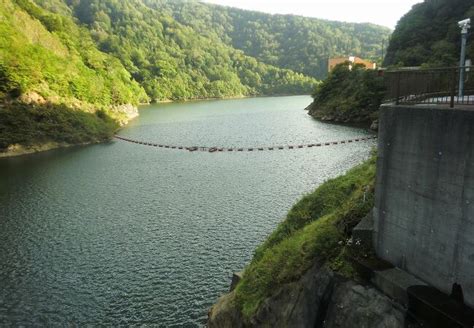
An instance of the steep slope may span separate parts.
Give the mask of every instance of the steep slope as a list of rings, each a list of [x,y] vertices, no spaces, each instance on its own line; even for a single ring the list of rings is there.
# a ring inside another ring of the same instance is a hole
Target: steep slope
[[[68,144],[96,142],[109,138],[117,127],[119,122],[125,122],[134,111],[132,106],[147,99],[145,92],[131,77],[119,60],[98,50],[86,30],[78,27],[72,20],[40,8],[26,0],[1,0],[0,8],[0,101],[0,151],[10,150],[14,153],[28,152]]]
[[[423,2],[413,6],[412,10],[403,17],[399,22],[391,38],[387,53],[385,60],[385,65],[418,66],[418,65],[427,64],[431,66],[446,66],[455,65],[459,62],[460,40],[460,31],[457,22],[466,18],[474,17],[474,2],[463,0],[426,0]],[[471,33],[469,40],[468,56],[472,58],[474,55],[474,35]]]
[[[181,23],[192,27],[200,33],[214,39],[220,40],[268,64],[293,70],[320,79],[325,77],[327,73],[327,58],[342,55],[355,55],[377,61],[381,59],[383,42],[387,41],[391,31],[387,28],[371,24],[360,24],[339,22],[289,15],[271,15],[263,13],[190,1],[152,0],[146,0],[148,6],[166,11]]]
[[[2,86],[1,92],[12,95],[33,91],[39,93],[42,97],[59,101],[77,101],[90,104],[107,106],[138,102],[147,98],[143,91],[117,59],[98,50],[86,30],[80,28],[68,17],[58,15],[42,9],[27,0],[1,0],[0,5],[0,73],[5,82]]]
[[[245,268],[242,278],[231,293],[224,296],[209,311],[208,327],[271,327],[276,326],[321,327],[324,320],[331,321],[343,311],[339,308],[334,317],[326,316],[327,306],[339,302],[350,295],[350,291],[354,284],[344,287],[346,280],[357,277],[357,271],[347,256],[353,252],[351,237],[353,227],[369,212],[373,205],[375,176],[375,157],[354,168],[342,176],[329,180],[297,202],[277,228],[255,252],[251,263]],[[357,321],[351,322],[351,327],[375,327],[374,322],[388,320],[388,316],[401,317],[394,313],[377,313],[376,307],[365,304],[374,295],[374,291],[363,290],[361,294],[365,300],[355,300],[350,307]],[[341,288],[342,298],[338,298],[333,291]],[[377,327],[402,327],[402,325],[381,325]],[[388,302],[379,295],[372,299]]]
[[[388,31],[374,26],[328,22],[290,16],[274,16],[195,3],[152,0],[0,0],[0,98],[3,103],[0,110],[0,150],[49,142],[74,144],[99,141],[110,137],[119,122],[125,122],[128,115],[137,115],[131,105],[152,100],[175,100],[260,95],[309,94],[318,82],[314,77],[326,71],[326,57],[332,54],[359,51],[366,57],[375,55],[380,38],[387,36]],[[289,67],[305,74],[281,67]]]
[[[255,95],[286,94],[296,94],[309,93],[317,80],[294,72],[264,64],[219,41],[199,35],[195,30],[179,23],[161,10],[146,6],[142,0],[131,0],[115,1],[111,0],[67,1],[67,7],[63,1],[55,0],[37,0],[36,2],[45,8],[49,8],[60,11],[64,14],[70,14],[89,29],[92,36],[100,49],[118,58],[132,75],[145,89],[152,100],[206,98]]]

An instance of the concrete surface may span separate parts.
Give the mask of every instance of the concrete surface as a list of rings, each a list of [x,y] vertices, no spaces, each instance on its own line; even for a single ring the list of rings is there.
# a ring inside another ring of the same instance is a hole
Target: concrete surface
[[[474,307],[474,111],[470,110],[406,106],[396,106],[390,105],[381,107],[378,147],[378,166],[374,215],[375,247],[378,256],[405,270],[442,291],[449,294],[454,283],[462,285],[465,302]]]
[[[412,275],[398,268],[389,269],[380,271],[374,271],[371,283],[388,296],[407,308],[409,299],[407,291],[409,287],[414,286],[423,286],[427,284]]]
[[[372,249],[373,243],[374,226],[373,215],[372,211],[370,211],[353,230],[352,234],[354,242],[358,242],[367,249]]]

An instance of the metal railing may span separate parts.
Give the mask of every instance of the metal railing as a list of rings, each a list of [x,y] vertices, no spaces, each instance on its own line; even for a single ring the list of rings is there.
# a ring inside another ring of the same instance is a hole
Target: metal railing
[[[474,67],[451,67],[451,68],[417,69],[388,70],[383,73],[387,91],[385,102],[393,102],[397,104],[439,104],[448,105],[452,108],[456,105],[474,105]],[[462,96],[459,95],[459,82],[461,70],[464,70],[464,92]]]

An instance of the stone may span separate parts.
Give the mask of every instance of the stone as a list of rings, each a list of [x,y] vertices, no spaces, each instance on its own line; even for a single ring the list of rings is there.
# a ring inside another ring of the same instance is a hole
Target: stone
[[[113,111],[114,111],[125,114],[128,120],[129,119],[130,120],[138,116],[139,115],[137,107],[132,105],[133,104],[122,104],[124,105],[113,106]]]
[[[219,298],[219,299],[214,306],[212,306],[208,313],[208,321],[207,326],[210,328],[237,328],[244,327],[244,323],[240,311],[234,302],[235,292],[231,292]]]
[[[270,297],[264,300],[256,314],[250,321],[252,326],[257,327],[314,327],[324,314],[321,310],[331,293],[334,282],[334,272],[324,267],[322,269],[320,263],[316,263],[299,280],[282,286]]]
[[[405,320],[406,314],[406,309],[372,287],[361,285],[352,280],[345,279],[317,261],[298,281],[288,283],[276,289],[273,294],[261,303],[256,313],[249,319],[244,319],[235,300],[235,290],[221,297],[208,313],[208,327],[214,328],[238,327],[291,327],[302,328],[306,327],[327,328],[387,328],[418,327]]]
[[[336,285],[330,301],[323,328],[351,328],[355,327],[362,328],[401,328],[405,327],[404,311],[387,297],[373,288],[359,285],[352,281],[347,281]]]
[[[31,91],[29,92],[27,92],[21,95],[18,99],[20,102],[29,105],[41,105],[46,103],[46,100],[39,94],[35,92]]]

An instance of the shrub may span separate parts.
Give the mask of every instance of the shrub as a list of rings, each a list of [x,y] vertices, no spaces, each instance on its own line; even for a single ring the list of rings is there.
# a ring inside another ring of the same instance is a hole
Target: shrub
[[[52,141],[61,143],[76,144],[89,143],[102,141],[111,138],[119,125],[103,111],[99,111],[95,114],[85,112],[71,109],[64,105],[55,105],[49,104],[42,106],[31,106],[19,104],[14,104],[0,110],[0,150],[5,149],[10,145],[15,144],[20,144],[28,146],[44,142]]]

